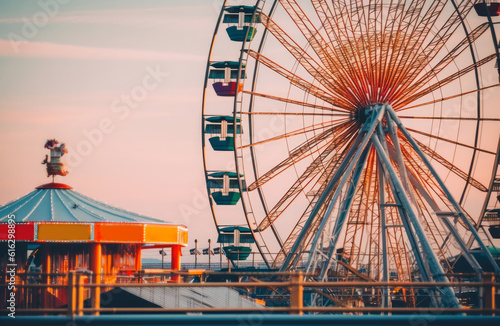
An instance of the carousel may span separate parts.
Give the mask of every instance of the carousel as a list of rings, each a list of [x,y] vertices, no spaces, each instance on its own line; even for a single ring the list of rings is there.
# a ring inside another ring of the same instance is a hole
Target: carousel
[[[45,147],[51,151],[41,164],[46,164],[48,177],[52,177],[52,182],[39,186],[25,196],[0,207],[0,279],[3,284],[8,284],[11,279],[9,271],[15,268],[15,285],[39,283],[58,285],[66,284],[68,271],[79,271],[89,276],[89,281],[97,283],[115,283],[128,280],[139,281],[134,275],[140,275],[141,268],[141,250],[152,248],[171,248],[171,270],[180,270],[181,248],[187,245],[188,231],[185,226],[134,213],[108,205],[77,192],[69,185],[54,182],[54,176],[66,176],[68,172],[61,158],[67,151],[64,144],[54,139],[46,142]],[[18,306],[60,307],[67,304],[66,288],[52,287],[37,296],[20,293],[16,297]],[[5,304],[6,287],[0,293],[0,303]],[[178,277],[174,276],[168,281],[179,281]],[[23,291],[19,286],[17,291]],[[34,300],[40,301],[37,305]]]

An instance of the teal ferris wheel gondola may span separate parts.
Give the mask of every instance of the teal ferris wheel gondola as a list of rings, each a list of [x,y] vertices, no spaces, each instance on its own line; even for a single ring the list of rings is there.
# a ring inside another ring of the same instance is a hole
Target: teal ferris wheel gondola
[[[212,199],[214,200],[217,205],[236,205],[241,197],[237,173],[233,172],[224,171],[220,172],[211,173],[207,175],[207,187],[210,191]],[[246,192],[246,187],[243,181],[242,190]]]
[[[220,228],[217,243],[221,243],[223,247],[224,254],[231,260],[246,260],[249,256],[252,250],[250,246],[252,243],[256,243],[250,229],[246,227],[236,226],[230,226],[228,227]]]
[[[214,117],[204,118],[207,123],[205,127],[204,133],[211,136],[209,139],[210,144],[215,151],[234,151],[234,136],[235,130],[234,117],[230,116],[216,116]],[[240,123],[240,119],[237,119],[236,124],[236,133],[241,135],[242,131]]]
[[[253,19],[253,23],[259,23],[260,21],[259,11],[255,7],[251,6],[232,6],[224,9],[226,13],[224,16],[223,23],[231,25],[225,29],[226,30],[230,39],[235,42],[252,41],[256,33],[257,29],[251,25]]]

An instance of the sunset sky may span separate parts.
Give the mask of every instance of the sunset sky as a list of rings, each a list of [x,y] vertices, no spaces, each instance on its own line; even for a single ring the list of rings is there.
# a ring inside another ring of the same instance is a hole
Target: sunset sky
[[[206,61],[214,30],[223,0],[25,0],[0,2],[0,150],[0,205],[16,199],[51,181],[41,163],[48,151],[43,147],[47,139],[55,138],[66,144],[69,152],[63,159],[69,167],[70,175],[55,180],[71,186],[80,193],[118,207],[164,220],[186,225],[189,229],[189,247],[184,249],[185,261],[190,259],[188,251],[198,238],[200,248],[207,248],[209,238],[215,244],[217,235],[207,198],[202,158],[201,107]],[[476,121],[413,122],[406,120],[411,127],[474,146]],[[410,114],[476,117],[476,93],[430,107],[428,111],[406,111]],[[266,126],[254,132],[255,140],[265,140],[289,130],[300,129],[305,123],[302,117],[272,117],[260,116],[260,126]],[[260,69],[258,86],[265,89],[266,94],[284,97],[304,96],[303,91],[291,87],[288,80],[278,77],[270,70]],[[259,155],[261,172],[276,165],[279,155],[289,156],[289,150],[304,140],[290,137],[258,148],[269,147]],[[470,165],[470,148],[458,148],[418,134],[417,139],[427,139],[428,144],[467,172]],[[242,44],[231,42],[224,31],[212,56],[226,60],[236,60]],[[265,54],[291,69],[296,62],[272,36],[266,41]],[[478,146],[491,152],[497,150],[498,124],[486,122],[482,126]],[[499,88],[491,88],[482,92],[483,110],[486,117],[500,119],[500,111],[494,109],[500,100]],[[449,96],[474,87],[475,80],[470,74],[452,84],[435,91],[438,97]],[[210,89],[207,93],[213,114],[229,114],[233,108],[233,99],[219,97]],[[494,155],[480,154],[475,159],[488,168],[474,167],[473,176],[486,184],[490,181]],[[442,166],[436,165],[455,197],[460,197],[462,180]],[[238,204],[225,211],[225,225],[247,223]],[[492,60],[482,68],[482,78],[486,85],[496,84],[498,76]],[[478,212],[482,207],[483,193],[469,191],[467,204]],[[234,165],[234,152],[213,152],[218,169],[220,161]],[[262,101],[261,111],[280,112],[284,106],[280,101]],[[267,202],[278,202],[286,186],[278,185],[277,191],[268,191],[265,195]],[[477,52],[490,51],[491,38],[485,36],[477,42]],[[298,29],[287,29],[287,33],[301,44],[306,42]],[[293,227],[297,212],[290,209],[285,214],[293,215],[291,219],[282,218],[287,227]],[[280,176],[291,181],[299,175],[290,169]],[[474,27],[481,18],[472,13],[469,23]],[[450,47],[463,37],[452,35]],[[157,250],[144,256],[159,258]],[[469,62],[456,60],[456,68]],[[278,10],[274,17],[287,14]],[[249,60],[246,67],[248,72],[253,62]],[[243,1],[232,0],[230,4],[239,4]]]
[[[55,138],[66,143],[70,152],[67,157],[71,173],[55,180],[70,185],[77,191],[110,204],[161,219],[188,225],[191,245],[196,237],[203,247],[210,237],[214,241],[216,234],[206,197],[201,154],[200,107],[206,60],[213,31],[222,1],[212,0],[167,1],[159,0],[134,1],[124,0],[105,1],[95,0],[1,1],[0,7],[0,130],[2,159],[0,165],[0,205],[15,199],[50,181],[41,162],[48,151],[42,148],[47,138]]]

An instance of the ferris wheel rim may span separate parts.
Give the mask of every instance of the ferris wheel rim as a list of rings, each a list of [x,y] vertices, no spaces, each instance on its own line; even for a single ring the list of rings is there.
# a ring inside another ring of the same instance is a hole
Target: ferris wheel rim
[[[251,201],[245,202],[245,196],[242,195],[241,202],[246,221],[256,244],[258,250],[268,268],[270,268],[271,264],[268,259],[273,259],[272,255],[261,233],[257,231],[253,226],[253,224],[258,225],[251,205],[252,205]],[[239,60],[239,65],[236,82],[237,86],[241,82],[244,88],[244,80],[241,75],[242,64],[248,60],[248,53],[245,51],[247,43],[250,49],[251,41],[249,42],[245,39],[242,43]],[[240,154],[238,152],[239,148],[235,143],[234,150],[234,159],[241,193],[244,194],[242,186],[242,180],[240,176],[244,174],[244,163],[238,159]],[[238,111],[238,103],[240,103],[242,108],[242,101],[243,91],[241,95],[237,92],[235,93],[233,105],[233,119],[241,118],[241,109]],[[267,204],[264,197],[261,194],[259,189],[259,197],[264,211],[267,211]],[[255,6],[261,10],[266,1],[267,0],[257,0]],[[259,45],[260,49],[265,42],[267,33],[267,29],[266,29]],[[273,225],[272,229],[276,238],[279,240],[279,236]],[[252,164],[255,174],[256,164],[252,157]],[[253,21],[257,11],[254,11],[251,20]],[[273,0],[273,8],[274,8],[278,0]],[[249,122],[249,131],[252,125]],[[250,215],[253,217],[253,221],[251,220]]]
[[[204,122],[206,103],[206,94],[209,78],[209,73],[211,58],[216,38],[220,25],[222,21],[223,14],[223,10],[228,0],[224,0],[218,18],[214,31],[207,59],[206,67],[203,90],[202,95],[201,118],[201,145],[203,167],[204,171],[205,183],[207,183],[207,174],[208,176],[206,153],[205,151],[206,145],[204,133],[205,122]],[[219,227],[217,227],[218,223],[209,189],[206,187],[207,195],[208,199],[212,217],[217,229],[217,234],[220,235]]]
[[[202,99],[201,126],[203,169],[204,167],[205,181],[208,186],[208,180],[207,178],[210,172],[207,167],[206,144],[204,132],[206,115],[205,111],[206,105],[206,94],[209,78],[209,72],[212,54],[215,44],[216,37],[221,26],[225,8],[228,0],[224,0],[222,4],[214,31],[208,55],[206,66]],[[251,221],[249,220],[245,205],[242,199],[242,204],[246,221],[259,251],[267,266],[271,267],[265,255],[262,251],[262,247],[267,248],[265,244],[261,245],[252,227]],[[221,224],[218,222],[215,210],[215,206],[209,188],[206,189],[212,216],[216,227],[217,233],[220,235]],[[246,37],[242,44],[241,49],[242,49],[238,63],[238,70],[237,85],[245,80],[240,80],[241,75],[240,74],[243,62],[243,51],[247,42]],[[240,194],[243,193],[242,184],[237,162],[237,147],[234,145],[234,153],[236,165],[236,173],[238,180]],[[257,0],[255,7],[259,8],[259,4],[264,3],[266,0]],[[233,118],[236,119],[236,110],[233,110]],[[236,105],[237,96],[235,96],[235,107]],[[253,22],[254,12],[251,21]],[[279,0],[274,0],[275,4]],[[265,205],[265,201],[263,200],[263,204]],[[255,26],[255,23],[250,24]],[[260,241],[261,244],[264,241]]]

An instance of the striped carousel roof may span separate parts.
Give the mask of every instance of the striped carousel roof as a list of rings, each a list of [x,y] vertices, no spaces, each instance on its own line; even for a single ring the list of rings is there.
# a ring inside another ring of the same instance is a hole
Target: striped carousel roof
[[[111,206],[76,192],[69,186],[59,183],[51,183],[38,187],[27,195],[0,207],[0,240],[7,240],[9,228],[8,223],[10,219],[14,218],[16,227],[16,240],[34,241],[97,242],[142,243],[174,244],[187,245],[187,227],[153,218]]]
[[[134,213],[105,204],[75,191],[69,186],[59,183],[52,183],[37,187],[36,189],[23,197],[9,203],[4,206],[0,207],[0,223],[5,222],[9,214],[14,214],[16,217],[16,222],[111,222],[136,223],[168,223],[161,220]]]

